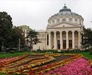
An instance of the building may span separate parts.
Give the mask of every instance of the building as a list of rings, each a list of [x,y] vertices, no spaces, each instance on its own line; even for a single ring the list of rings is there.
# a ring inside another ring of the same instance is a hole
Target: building
[[[29,32],[30,30],[31,32],[31,28],[29,26],[25,25],[22,25],[17,27],[23,31],[22,35],[23,34],[25,38],[25,44],[26,46],[30,46],[30,43],[27,41],[29,41],[29,37],[28,39],[27,36]]]
[[[71,11],[72,10],[66,7],[68,6],[64,5],[65,6],[61,9],[60,9],[59,13],[56,14],[52,16],[48,19],[48,23],[46,31],[39,31],[39,35],[38,37],[40,40],[42,42],[35,45],[34,44],[34,48],[33,46],[34,50],[39,49],[43,49],[41,50],[46,49],[53,49],[57,50],[57,49],[61,50],[72,49],[70,50],[77,48],[81,49],[82,48],[81,45],[81,40],[82,42],[81,38],[81,34],[83,31],[83,22],[84,20],[82,16]]]

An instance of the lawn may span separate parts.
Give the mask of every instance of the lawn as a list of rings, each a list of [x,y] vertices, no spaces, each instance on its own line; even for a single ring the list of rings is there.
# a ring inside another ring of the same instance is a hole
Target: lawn
[[[17,52],[15,53],[0,53],[0,58],[6,58],[10,57],[19,56],[26,54],[32,54],[37,53],[37,54],[42,52]],[[92,59],[92,55],[88,52],[78,52],[78,54],[82,54],[83,56],[87,58]],[[69,54],[73,54],[71,53],[66,53]],[[43,54],[45,53],[44,51]],[[65,53],[60,53],[63,54]]]
[[[79,53],[83,55],[83,56],[88,58],[92,60],[92,54],[91,54],[88,52],[81,52]]]
[[[26,54],[30,54],[30,52],[17,52],[15,53],[0,53],[0,58],[7,58],[16,56],[20,56]]]

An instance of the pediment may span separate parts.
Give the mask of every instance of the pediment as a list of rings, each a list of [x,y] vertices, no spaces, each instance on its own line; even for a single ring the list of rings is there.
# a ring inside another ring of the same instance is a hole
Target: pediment
[[[68,27],[79,27],[79,25],[75,25],[67,24],[58,24],[60,25],[55,25],[50,28],[57,28]]]

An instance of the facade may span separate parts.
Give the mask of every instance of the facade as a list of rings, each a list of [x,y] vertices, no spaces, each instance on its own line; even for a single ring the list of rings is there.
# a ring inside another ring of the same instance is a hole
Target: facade
[[[43,50],[44,49],[52,49],[59,50],[57,49],[61,50],[72,49],[70,50],[77,48],[81,49],[81,40],[82,42],[81,38],[81,34],[83,31],[83,22],[84,20],[82,16],[71,11],[72,10],[66,7],[68,6],[64,5],[65,6],[61,9],[60,9],[59,13],[56,14],[52,16],[48,19],[48,23],[46,31],[39,31],[39,35],[38,38],[40,39],[41,43],[39,43],[34,46],[34,50],[39,49]]]
[[[22,35],[23,34],[25,38],[25,44],[26,46],[30,46],[30,43],[28,41],[31,39],[27,38],[27,36],[29,32],[30,30],[31,32],[31,28],[29,26],[25,25],[22,25],[17,27],[19,28],[23,31]]]

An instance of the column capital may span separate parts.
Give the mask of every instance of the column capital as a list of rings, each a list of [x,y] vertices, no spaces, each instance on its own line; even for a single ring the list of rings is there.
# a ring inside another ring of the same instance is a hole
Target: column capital
[[[59,31],[61,33],[64,31]]]
[[[50,31],[46,33],[51,33],[51,31]]]
[[[77,31],[80,33],[82,31]]]
[[[70,31],[65,31],[67,33]]]
[[[58,31],[53,31],[55,33]]]
[[[75,32],[75,30],[72,30],[72,32]]]

